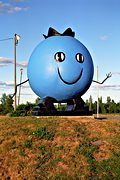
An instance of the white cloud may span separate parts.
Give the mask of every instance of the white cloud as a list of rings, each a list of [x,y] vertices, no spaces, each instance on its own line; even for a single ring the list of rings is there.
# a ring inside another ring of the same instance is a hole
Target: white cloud
[[[11,0],[14,2],[19,2],[17,3],[21,2],[25,2],[29,0]]]
[[[100,38],[100,40],[105,41],[107,41],[109,37],[109,35],[102,35]]]
[[[12,4],[8,3],[4,3],[3,1],[0,1],[0,14],[9,13],[13,13],[17,12],[26,11],[30,8],[27,7],[15,6],[11,3]],[[20,1],[19,0],[19,2],[20,2]]]
[[[108,90],[106,91],[111,90],[116,91],[120,91],[120,85],[118,84],[114,84],[112,85],[99,85],[99,89],[102,90]],[[92,88],[91,86],[92,90],[96,90],[97,89],[96,86],[92,86]]]
[[[17,12],[24,11],[28,10],[27,6],[26,8],[19,7],[17,6],[15,7],[13,7],[9,8],[8,13],[12,13]]]
[[[4,57],[0,57],[0,67],[5,67],[9,65],[14,63],[14,61],[12,59]],[[17,64],[17,66],[26,68],[28,64],[28,62],[26,61],[23,61],[15,63]]]
[[[113,72],[112,74],[120,75],[120,72]]]
[[[6,64],[10,64],[14,62],[10,59],[5,57],[0,57],[0,64],[3,64],[1,63]]]
[[[27,61],[22,61],[18,63],[17,62],[17,66],[23,67],[27,67],[28,63]]]
[[[0,85],[2,86],[6,84],[5,82],[0,81]]]
[[[0,67],[6,67],[8,65],[4,64],[0,64]]]
[[[13,88],[14,87],[14,83],[15,82],[11,81],[6,82],[0,81],[0,85],[1,89],[3,87],[10,88],[8,87]],[[27,83],[23,85],[22,86],[21,84],[22,88],[30,88],[29,84]]]

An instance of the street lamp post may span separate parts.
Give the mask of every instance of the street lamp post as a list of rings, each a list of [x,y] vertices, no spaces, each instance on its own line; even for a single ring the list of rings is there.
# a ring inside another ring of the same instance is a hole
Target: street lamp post
[[[18,106],[20,103],[20,99],[21,89],[21,85],[19,87],[19,89],[18,102]],[[21,84],[22,80],[23,69],[21,67],[20,72],[20,84]]]
[[[97,83],[97,118],[99,118],[99,85]],[[99,78],[98,75],[99,77],[99,72],[98,67],[97,65],[97,82]]]
[[[20,39],[20,36],[16,34],[14,34],[14,94],[15,92],[14,101],[14,110],[16,110],[16,104],[17,106],[16,99],[16,47]]]

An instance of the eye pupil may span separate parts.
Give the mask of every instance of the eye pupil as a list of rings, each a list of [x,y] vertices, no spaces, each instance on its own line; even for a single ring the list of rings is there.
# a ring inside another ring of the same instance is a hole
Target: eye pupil
[[[61,62],[65,60],[65,54],[62,52],[58,52],[54,55],[56,56],[54,57],[57,62]]]
[[[76,59],[79,63],[83,63],[84,61],[84,57],[81,53],[77,53],[76,55]]]

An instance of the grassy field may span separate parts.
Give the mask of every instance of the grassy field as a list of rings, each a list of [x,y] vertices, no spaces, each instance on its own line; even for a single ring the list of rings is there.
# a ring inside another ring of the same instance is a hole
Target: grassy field
[[[43,180],[50,179],[57,180],[61,179],[66,180],[78,179],[83,180],[96,180],[100,179],[105,180],[120,180],[120,120],[108,120],[110,119],[102,120],[97,120],[91,117],[42,117],[38,118],[34,117],[22,117],[14,118],[4,117],[0,117],[0,180]]]

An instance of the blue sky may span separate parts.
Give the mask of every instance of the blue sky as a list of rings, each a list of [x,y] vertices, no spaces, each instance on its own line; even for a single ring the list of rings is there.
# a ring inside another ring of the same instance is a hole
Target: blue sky
[[[0,0],[0,40],[7,38],[14,37],[14,33],[18,33],[21,37],[20,41],[17,47],[17,84],[20,80],[20,68],[24,68],[23,75],[23,81],[27,79],[27,65],[30,56],[32,52],[36,45],[44,39],[42,34],[47,34],[48,28],[51,27],[55,28],[57,31],[62,32],[67,28],[70,27],[75,31],[75,37],[83,43],[87,47],[91,54],[93,59],[95,71],[94,76],[94,80],[96,80],[96,67],[99,66],[99,80],[102,81],[105,77],[107,73],[112,72],[113,76],[101,86],[99,93],[101,97],[102,95],[105,102],[107,96],[109,96],[117,102],[120,101],[120,59],[119,61],[120,53],[120,8],[120,0],[53,0]],[[14,92],[13,85],[13,64],[14,52],[13,39],[8,41],[0,41],[0,96],[4,93],[10,94]],[[28,84],[22,86],[21,98],[21,102],[29,101],[33,101],[36,97],[30,88]],[[89,98],[90,94],[93,96],[94,100],[96,100],[96,84],[92,83],[91,87],[83,97],[83,99]]]

